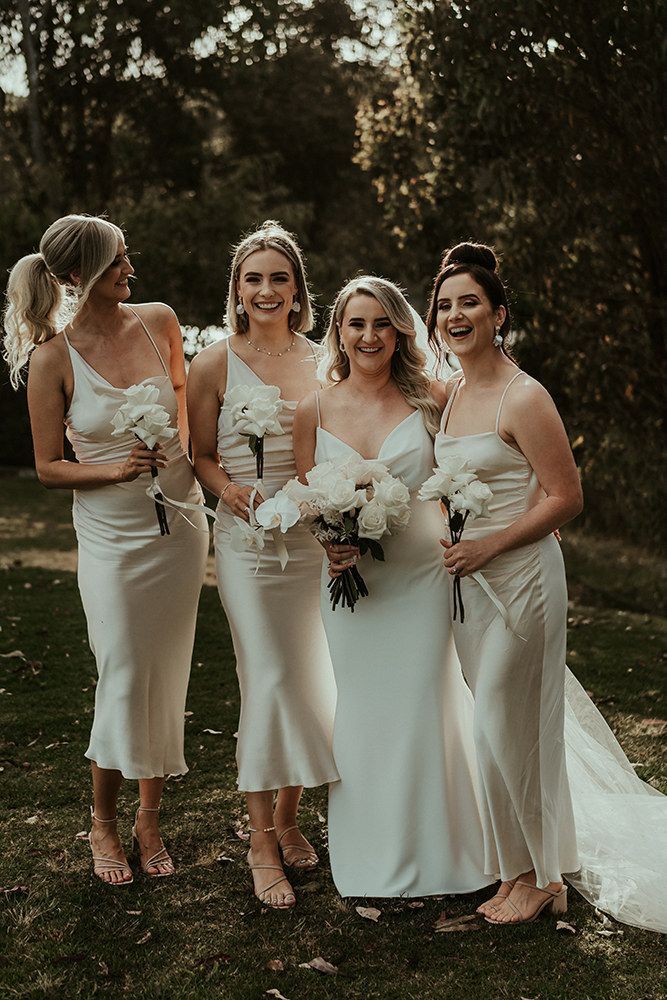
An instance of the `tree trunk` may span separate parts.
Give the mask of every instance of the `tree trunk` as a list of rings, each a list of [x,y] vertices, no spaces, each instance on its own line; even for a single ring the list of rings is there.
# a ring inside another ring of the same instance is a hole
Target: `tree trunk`
[[[45,166],[45,159],[42,130],[39,106],[39,79],[36,49],[33,38],[29,0],[18,0],[18,6],[22,27],[22,48],[26,63],[29,87],[28,106],[31,152],[34,164],[40,168]]]

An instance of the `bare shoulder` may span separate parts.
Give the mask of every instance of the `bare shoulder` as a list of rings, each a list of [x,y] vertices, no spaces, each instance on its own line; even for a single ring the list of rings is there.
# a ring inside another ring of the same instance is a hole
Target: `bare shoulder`
[[[29,370],[32,375],[40,375],[51,374],[60,377],[69,369],[69,360],[66,343],[63,334],[59,333],[44,343],[34,348],[30,355],[30,363]]]
[[[544,386],[534,378],[522,371],[512,384],[508,392],[505,405],[516,411],[527,411],[536,406],[541,407],[554,405],[552,398]]]
[[[212,376],[217,376],[216,381],[226,380],[227,366],[227,356],[228,348],[226,338],[215,342],[205,347],[195,355],[190,364],[189,372],[205,380]]]
[[[317,420],[318,404],[317,391],[311,391],[304,396],[300,401],[297,407],[295,417],[297,414],[301,423],[306,424]]]
[[[165,328],[174,324],[178,324],[178,320],[175,312],[169,305],[159,302],[144,303],[134,304],[130,302],[128,304],[132,310],[136,312],[144,321],[147,325],[151,322],[155,324],[158,328],[163,327]]]
[[[432,379],[430,386],[430,392],[434,401],[440,410],[443,410],[449,398],[448,384],[437,379]]]

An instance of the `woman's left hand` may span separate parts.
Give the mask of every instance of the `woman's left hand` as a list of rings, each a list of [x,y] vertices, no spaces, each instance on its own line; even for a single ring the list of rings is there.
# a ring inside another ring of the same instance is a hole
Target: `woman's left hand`
[[[439,543],[445,548],[444,561],[445,566],[450,574],[465,577],[480,569],[493,559],[495,554],[492,547],[486,539],[476,540],[465,540],[455,544],[444,538]]]

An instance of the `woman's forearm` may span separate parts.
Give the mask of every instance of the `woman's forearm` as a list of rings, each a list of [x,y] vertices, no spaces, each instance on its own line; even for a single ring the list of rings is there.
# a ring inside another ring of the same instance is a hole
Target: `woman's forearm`
[[[492,549],[492,559],[504,553],[541,540],[579,514],[582,508],[581,498],[567,500],[560,497],[550,496],[542,499],[532,508],[505,529],[488,536],[486,540]]]
[[[122,482],[122,463],[107,464],[78,463],[62,459],[38,464],[37,473],[40,483],[48,489],[80,490],[97,488]]]
[[[226,486],[228,486],[231,480],[227,473],[220,467],[217,456],[207,455],[198,455],[194,462],[194,469],[196,477],[202,486],[215,495],[219,497]]]

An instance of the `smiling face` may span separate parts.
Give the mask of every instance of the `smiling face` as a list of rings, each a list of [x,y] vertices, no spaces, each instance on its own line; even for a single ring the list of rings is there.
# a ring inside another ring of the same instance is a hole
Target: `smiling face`
[[[485,291],[469,273],[460,273],[443,280],[437,294],[437,328],[444,344],[455,356],[462,357],[493,349],[493,340],[495,333],[495,328],[501,326],[507,314],[503,306],[494,309]]]
[[[281,322],[287,325],[291,308],[297,296],[297,287],[291,262],[279,251],[269,248],[251,253],[241,264],[237,288],[237,295],[245,310],[251,323],[261,326],[273,326]]]
[[[392,358],[398,343],[398,335],[379,301],[372,296],[365,294],[355,294],[347,302],[338,330],[340,341],[349,359],[351,367],[358,366],[366,373],[376,373],[391,365]]]
[[[128,256],[128,252],[123,240],[119,240],[116,257],[95,283],[91,291],[91,296],[100,301],[122,303],[130,297],[129,279],[135,272]]]

